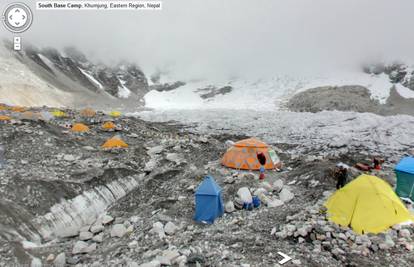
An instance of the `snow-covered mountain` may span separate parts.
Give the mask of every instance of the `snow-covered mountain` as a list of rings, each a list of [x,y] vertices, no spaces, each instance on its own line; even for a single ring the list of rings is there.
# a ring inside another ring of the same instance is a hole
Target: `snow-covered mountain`
[[[11,51],[9,44],[0,45],[0,102],[17,105],[36,106],[46,105],[51,106],[76,106],[89,105],[102,107],[106,105],[117,106],[129,105],[134,107],[143,105],[143,97],[149,90],[147,79],[145,75],[137,65],[129,63],[121,63],[114,66],[93,63],[87,59],[85,55],[73,48],[68,48],[61,52],[55,49],[40,49],[30,46],[20,52]]]

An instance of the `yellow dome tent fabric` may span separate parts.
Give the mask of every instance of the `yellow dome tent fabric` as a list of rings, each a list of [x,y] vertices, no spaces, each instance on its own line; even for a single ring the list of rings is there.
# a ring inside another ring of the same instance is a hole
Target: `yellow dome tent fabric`
[[[73,125],[71,129],[71,131],[76,132],[87,132],[89,131],[89,127],[81,123],[77,123]]]
[[[123,114],[121,112],[117,111],[112,111],[108,114],[112,117],[119,117]]]
[[[58,110],[54,110],[53,112],[52,110],[52,115],[59,118],[63,117],[67,117],[67,114],[65,112]]]
[[[265,169],[272,169],[281,167],[281,163],[275,151],[271,149],[268,145],[261,141],[254,138],[248,138],[235,143],[234,145],[227,150],[222,159],[221,163],[225,166],[230,168],[248,170],[259,170],[261,166],[257,158],[257,153],[261,152],[265,155],[266,159]]]
[[[96,113],[93,109],[89,108],[86,108],[80,111],[80,115],[83,117],[87,117],[88,118],[93,117],[97,114]]]
[[[107,130],[112,130],[116,128],[116,126],[113,122],[109,121],[105,122],[102,126],[102,129]]]
[[[363,174],[330,196],[325,205],[327,209],[327,215],[329,220],[341,226],[350,226],[357,233],[361,234],[372,233],[376,234],[385,231],[390,227],[396,224],[408,221],[414,218],[409,212],[387,182],[377,177]]]
[[[128,148],[128,144],[127,144],[120,138],[121,137],[115,136],[105,142],[102,146],[102,148],[108,149],[117,148]]]

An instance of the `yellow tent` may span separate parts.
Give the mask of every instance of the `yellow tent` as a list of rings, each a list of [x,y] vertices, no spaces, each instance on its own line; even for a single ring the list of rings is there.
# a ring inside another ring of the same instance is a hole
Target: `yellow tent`
[[[390,185],[383,180],[377,177],[363,174],[330,196],[326,203],[328,219],[342,226],[350,226],[356,232],[360,234],[369,233],[377,233],[385,231],[390,227],[396,224],[414,219],[409,212],[390,186]]]
[[[67,114],[64,112],[59,110],[55,110],[51,112],[53,116],[60,118],[61,117],[67,117]]]
[[[122,113],[118,111],[112,111],[108,114],[112,117],[118,117],[122,115]]]
[[[11,119],[11,117],[4,115],[0,115],[0,121],[10,121]]]

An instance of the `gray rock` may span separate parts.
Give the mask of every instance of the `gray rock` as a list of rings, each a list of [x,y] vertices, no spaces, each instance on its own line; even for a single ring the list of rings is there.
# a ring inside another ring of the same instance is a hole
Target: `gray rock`
[[[108,215],[104,215],[102,218],[102,220],[101,220],[103,225],[106,225],[112,222],[113,222],[114,218]]]
[[[72,162],[76,160],[75,156],[68,154],[67,154],[63,156],[63,159],[66,161]]]
[[[72,254],[76,254],[87,253],[84,251],[86,251],[89,245],[87,245],[89,244],[83,241],[77,241],[74,246],[72,250]]]
[[[178,228],[175,224],[171,222],[167,222],[164,227],[164,232],[168,235],[174,235],[178,229]]]
[[[399,235],[400,237],[409,238],[411,235],[410,231],[407,229],[402,229],[399,231]]]
[[[280,200],[286,203],[290,201],[294,198],[294,194],[287,189],[288,188],[283,188],[279,194],[279,196]]]
[[[180,256],[179,252],[175,250],[166,250],[159,256],[155,259],[159,261],[161,265],[172,265],[174,261],[175,260]]]
[[[93,235],[92,233],[88,231],[89,232],[80,232],[79,237],[80,240],[84,241],[92,239]]]
[[[31,262],[30,267],[41,267],[43,266],[41,260],[38,258],[34,257]]]
[[[164,238],[165,236],[164,226],[161,222],[157,222],[153,224],[153,229],[152,227],[151,232],[158,234],[160,238]]]
[[[235,207],[233,202],[232,201],[228,201],[225,205],[225,212],[230,213],[235,211]]]
[[[92,239],[94,242],[101,243],[103,241],[104,233],[102,232],[98,234],[93,237]]]
[[[95,234],[96,234],[103,231],[104,230],[104,226],[101,224],[94,224],[96,225],[92,225],[92,227],[90,229],[91,232]]]
[[[121,238],[122,237],[126,234],[127,230],[125,226],[122,224],[114,224],[112,228],[110,233],[111,237],[117,237]]]
[[[160,267],[161,265],[160,261],[156,260],[153,260],[153,261],[141,264],[141,265],[138,266],[140,267]]]
[[[280,179],[276,180],[273,184],[273,190],[277,192],[280,192],[282,189],[284,185],[283,181]]]
[[[63,252],[59,254],[58,254],[54,260],[53,264],[54,264],[55,267],[61,267],[65,266],[66,262],[66,256],[64,252]]]

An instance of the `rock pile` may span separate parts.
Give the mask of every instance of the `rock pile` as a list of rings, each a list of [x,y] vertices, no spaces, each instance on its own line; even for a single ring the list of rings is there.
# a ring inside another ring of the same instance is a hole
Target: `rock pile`
[[[327,220],[325,215],[326,209],[323,205],[326,199],[322,199],[315,204],[292,216],[286,216],[286,223],[278,228],[273,228],[271,234],[275,235],[277,239],[289,239],[304,245],[311,246],[311,250],[315,253],[320,253],[324,251],[331,253],[333,257],[344,260],[347,254],[357,254],[365,256],[382,251],[386,251],[395,248],[402,248],[411,252],[414,247],[414,229],[412,225],[395,225],[386,232],[378,234],[366,234],[360,235],[356,233],[348,227],[341,227]]]

